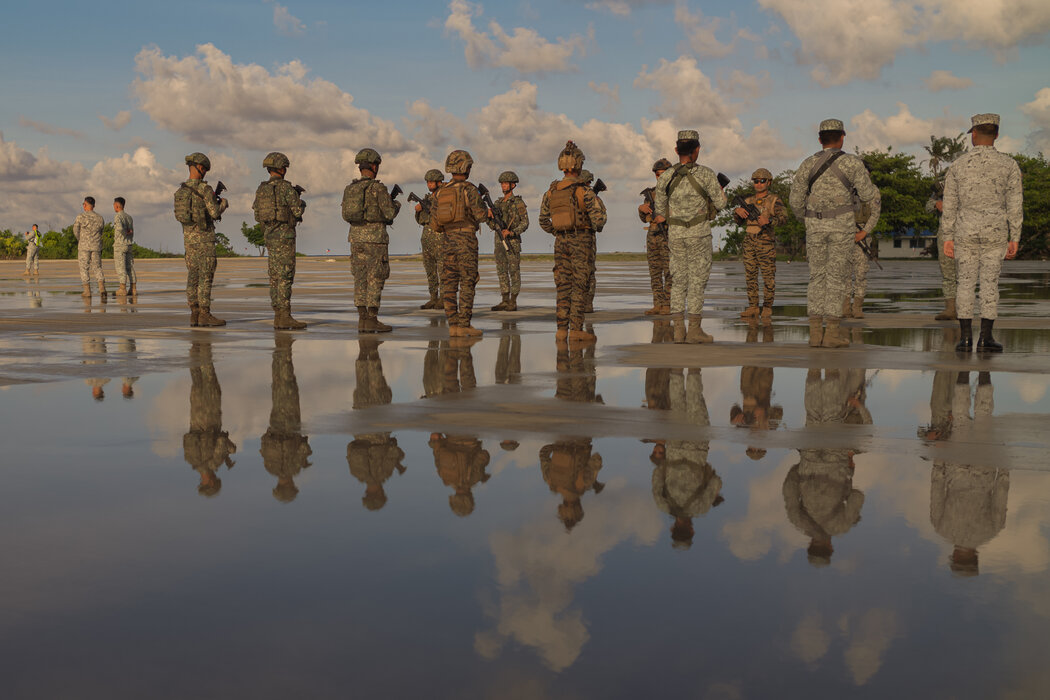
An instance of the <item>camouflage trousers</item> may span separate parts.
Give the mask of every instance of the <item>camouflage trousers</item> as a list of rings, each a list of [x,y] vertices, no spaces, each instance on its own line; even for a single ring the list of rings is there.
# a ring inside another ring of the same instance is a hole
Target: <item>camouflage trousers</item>
[[[134,266],[134,257],[133,248],[129,247],[119,248],[114,246],[114,264],[118,282],[123,285],[137,284],[137,278]]]
[[[836,230],[820,227],[811,229],[807,221],[806,247],[809,271],[809,282],[807,292],[807,315],[816,316],[841,318],[843,301],[846,297],[846,260],[855,246],[853,229]]]
[[[28,272],[32,270],[35,274],[39,272],[39,247],[34,245],[29,245],[27,249],[25,269]]]
[[[390,274],[388,251],[388,245],[384,243],[365,243],[351,242],[351,270],[354,281],[354,303],[355,307],[379,308],[383,287]]]
[[[495,369],[495,379],[497,384],[521,384],[521,335],[517,332],[515,324],[504,324],[503,331],[514,331],[510,333],[504,333],[500,338]]]
[[[942,281],[942,288],[943,294],[946,299],[955,299],[957,292],[957,263],[956,259],[950,258],[943,253],[945,240],[939,231],[937,238],[938,254],[938,259]]]
[[[866,296],[867,284],[867,278],[870,262],[867,256],[859,245],[854,244],[846,259],[846,270],[845,274],[846,286],[846,298],[853,298],[862,299]]]
[[[594,247],[594,233],[590,231],[576,231],[557,234],[555,238],[553,271],[556,288],[556,320],[558,329],[583,330],[584,312],[591,268],[593,264]]]
[[[447,321],[450,326],[467,326],[471,323],[476,284],[479,280],[478,263],[478,243],[475,231],[467,230],[455,232],[446,232],[443,250],[443,264],[441,278],[443,302]]]
[[[667,232],[655,233],[649,231],[646,237],[646,249],[654,306],[668,306],[670,302],[670,296],[672,285],[672,279],[670,275],[670,256]]]
[[[691,314],[701,314],[704,302],[704,297],[711,270],[713,250],[711,235],[699,237],[679,238],[669,240],[671,278],[674,280],[670,296],[670,309],[672,314],[680,314],[687,310]]]
[[[105,283],[103,269],[101,263],[101,250],[78,249],[78,264],[81,282],[85,286],[89,285],[91,277],[96,279],[100,287]]]
[[[772,308],[775,296],[776,253],[773,235],[761,234],[746,234],[743,243],[743,256],[748,304],[749,307],[757,307],[759,303],[759,289],[758,280],[760,272],[763,279],[764,287],[763,306]]]
[[[955,240],[955,258],[957,265],[957,287],[956,294],[958,319],[972,319],[975,313],[977,286],[980,285],[980,297],[979,310],[981,318],[996,319],[999,296],[999,280],[1008,241],[977,238],[973,240]]]
[[[217,265],[215,240],[193,238],[186,237],[185,242],[185,260],[188,272],[186,289],[188,305],[197,305],[210,309],[212,298],[212,290],[213,280]]]
[[[508,250],[504,249],[501,233],[495,233],[494,242],[494,256],[499,282],[501,294],[508,294],[517,295],[520,291],[520,262],[522,241],[517,235],[506,240]]]
[[[274,310],[290,310],[290,302],[296,267],[296,239],[292,237],[287,237],[280,232],[267,232],[264,239],[268,250],[268,276],[269,280],[271,305]]]
[[[585,300],[585,309],[592,309],[593,303],[596,291],[596,266],[597,244],[597,237],[594,235],[594,242],[590,259],[587,293]]]
[[[436,299],[440,294],[440,271],[443,263],[442,246],[442,236],[428,227],[423,228],[421,239],[421,249],[424,267],[427,279],[430,296]]]

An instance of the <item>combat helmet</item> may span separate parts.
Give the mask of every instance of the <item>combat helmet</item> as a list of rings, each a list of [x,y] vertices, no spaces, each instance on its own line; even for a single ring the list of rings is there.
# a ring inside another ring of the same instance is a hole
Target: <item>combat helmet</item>
[[[519,182],[519,179],[516,173],[512,171],[505,171],[499,175],[498,181],[502,183],[506,182],[515,184]]]
[[[570,171],[582,169],[585,157],[582,151],[573,141],[569,140],[559,155],[557,165],[560,170],[565,171]]]
[[[355,157],[355,164],[360,165],[379,165],[382,161],[380,154],[375,150],[371,148],[365,148],[360,150]]]
[[[751,178],[754,179],[761,179],[772,180],[772,174],[768,169],[764,168],[758,168],[752,173]]]
[[[447,157],[445,163],[445,171],[451,174],[468,174],[473,164],[473,160],[470,154],[464,150],[453,150]]]
[[[584,184],[589,185],[594,179],[593,173],[588,170],[581,170],[578,180]]]
[[[195,152],[185,157],[185,163],[188,165],[198,165],[210,171],[211,167],[210,160],[206,155],[200,152]]]
[[[264,168],[271,169],[289,168],[290,162],[287,156],[280,152],[270,152],[264,159],[262,164]]]
[[[440,170],[436,169],[430,169],[425,173],[424,180],[428,182],[439,182],[443,181],[443,174]]]
[[[661,158],[655,162],[652,167],[652,171],[655,172],[669,169],[673,167],[671,163],[667,158]]]

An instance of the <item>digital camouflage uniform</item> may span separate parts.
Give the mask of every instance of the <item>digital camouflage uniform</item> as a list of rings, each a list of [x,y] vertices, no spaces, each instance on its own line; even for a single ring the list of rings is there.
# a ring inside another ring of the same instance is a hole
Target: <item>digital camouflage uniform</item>
[[[114,238],[113,252],[115,268],[119,283],[124,286],[137,284],[137,278],[134,267],[133,218],[124,210],[116,212],[113,220]]]
[[[78,242],[78,264],[81,282],[85,287],[89,286],[91,276],[96,279],[100,293],[104,293],[104,275],[101,262],[102,234],[105,223],[103,217],[93,211],[82,211],[76,218],[73,225],[73,232]]]
[[[494,253],[501,294],[519,295],[520,289],[520,260],[523,234],[529,226],[529,219],[526,204],[520,196],[511,193],[492,202],[500,218],[513,235],[506,239],[508,250],[503,247],[503,238],[493,219],[489,219],[487,223],[494,232]]]
[[[943,201],[943,182],[941,182],[937,190],[932,193],[925,206],[926,212],[935,214],[938,219],[937,243],[938,251],[938,261],[942,279],[942,291],[945,298],[955,300],[957,292],[957,275],[956,260],[947,256],[943,252],[945,239],[942,223],[942,212],[937,211],[936,204]]]
[[[228,202],[224,199],[218,202],[211,186],[202,179],[189,179],[183,184],[192,190],[205,212],[204,220],[183,225],[185,257],[188,272],[186,292],[188,304],[192,307],[210,308],[212,300],[212,285],[217,264],[215,227],[214,223],[228,207]]]
[[[643,223],[647,223],[646,251],[650,277],[654,308],[669,308],[672,279],[670,273],[670,257],[667,226],[666,222],[657,224],[651,222],[653,216],[639,211],[639,217]],[[643,190],[642,196],[655,200],[655,186]]]
[[[27,232],[27,244],[25,269],[26,273],[39,274],[39,252],[41,245],[41,235],[37,229],[36,231]]]
[[[389,432],[375,432],[364,434],[356,434],[347,447],[347,462],[352,475],[367,486],[361,503],[370,510],[377,510],[385,505],[387,498],[383,485],[393,474],[395,470],[403,474],[407,469],[400,463],[406,455]],[[359,354],[355,363],[356,382],[353,394],[353,410],[362,410],[372,406],[387,405],[392,401],[392,392],[385,378],[378,349],[380,341],[370,338],[359,338]]]
[[[487,210],[475,185],[465,180],[453,180],[441,186],[443,188],[460,188],[465,202],[464,220],[442,226],[434,224],[435,229],[443,238],[443,261],[441,275],[442,295],[448,325],[464,327],[471,324],[476,284],[479,280],[478,263],[478,244],[477,233],[481,222],[487,221]]]
[[[229,469],[234,465],[230,455],[236,453],[237,447],[230,439],[228,431],[222,430],[221,390],[212,359],[211,343],[193,342],[190,352],[190,372],[191,376],[189,428],[183,439],[184,458],[200,476],[199,492],[203,495],[214,495],[222,485],[216,474],[217,470],[225,463]]]
[[[436,469],[443,483],[455,492],[449,496],[450,507],[455,514],[462,517],[469,515],[474,509],[474,496],[472,490],[478,484],[487,482],[491,476],[485,470],[490,460],[489,452],[484,450],[481,441],[474,436],[452,435],[433,433],[428,444],[433,450]]]
[[[433,194],[429,193],[423,198],[426,206],[414,214],[416,222],[422,226],[421,243],[421,251],[431,299],[438,299],[440,295],[440,273],[443,261],[442,238],[430,225],[430,213],[429,208],[433,206]]]
[[[302,427],[299,392],[292,359],[292,339],[288,334],[280,333],[275,335],[275,347],[272,357],[272,379],[271,390],[272,404],[268,429],[261,438],[260,452],[266,471],[278,478],[278,482],[273,491],[274,498],[282,502],[290,502],[299,493],[293,478],[310,465],[308,458],[312,453],[307,436],[302,433]]]
[[[351,223],[348,238],[351,245],[351,269],[354,280],[354,305],[359,308],[379,308],[384,285],[389,276],[388,235],[386,227],[393,223],[402,203],[392,199],[385,185],[374,177],[371,172],[366,171],[345,188],[342,203],[342,218],[349,223],[354,214],[354,203],[360,196],[360,190],[364,188],[364,223]]]
[[[82,336],[81,340],[83,357],[81,361],[82,365],[94,367],[107,364],[107,349],[104,337],[92,336]],[[84,380],[85,384],[91,387],[93,395],[95,389],[100,389],[111,380],[109,378],[99,377],[91,377]],[[100,393],[97,398],[102,399],[103,397]]]
[[[759,291],[758,280],[760,271],[763,279],[764,293],[762,306],[772,308],[775,296],[776,252],[775,227],[786,223],[788,217],[786,207],[777,195],[767,191],[761,194],[755,193],[745,198],[745,202],[753,205],[771,221],[768,225],[761,226],[756,222],[750,222],[737,216],[735,210],[733,215],[739,225],[745,226],[745,235],[743,243],[743,257],[748,303],[748,307],[759,307]]]
[[[262,182],[257,189],[253,210],[255,214],[255,220],[261,224],[268,255],[268,271],[271,305],[274,310],[291,310],[292,285],[294,281],[296,264],[296,224],[302,221],[305,205],[295,187],[280,175],[274,172],[268,180]]]

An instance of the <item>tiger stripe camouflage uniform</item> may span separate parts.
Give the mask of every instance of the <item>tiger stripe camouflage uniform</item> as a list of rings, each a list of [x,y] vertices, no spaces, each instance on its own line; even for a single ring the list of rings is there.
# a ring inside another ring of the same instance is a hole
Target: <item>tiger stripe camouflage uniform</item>
[[[520,289],[520,262],[522,243],[521,235],[526,231],[529,225],[529,219],[526,204],[520,196],[513,194],[503,196],[493,202],[500,218],[513,235],[506,239],[508,251],[503,245],[503,238],[493,219],[488,219],[487,223],[494,232],[494,254],[501,294],[519,295]]]
[[[435,227],[443,237],[443,260],[441,278],[443,302],[447,320],[450,326],[466,327],[471,324],[476,285],[479,280],[478,263],[478,243],[477,234],[480,223],[487,220],[487,210],[475,185],[465,180],[451,180],[441,188],[460,188],[465,204],[464,219],[457,223]]]
[[[668,232],[666,223],[652,223],[652,215],[639,212],[639,217],[643,223],[648,223],[646,237],[646,250],[654,308],[669,307],[672,282],[670,271],[670,256],[668,240]],[[655,187],[650,187],[643,191],[643,198],[647,192],[650,199],[655,199]]]
[[[290,182],[277,173],[272,173],[270,179],[259,184],[254,206],[256,221],[261,223],[268,254],[268,271],[271,305],[274,310],[289,310],[296,267],[296,226],[302,219],[306,207],[299,193]],[[259,206],[264,202],[273,206],[272,210],[267,206]]]
[[[101,263],[102,235],[105,223],[103,217],[93,210],[81,212],[76,218],[73,225],[73,232],[78,242],[78,264],[81,282],[85,287],[89,287],[91,276],[96,279],[100,293],[104,293],[104,275]]]
[[[759,307],[759,291],[758,278],[760,272],[763,280],[763,307],[772,308],[775,296],[776,254],[775,227],[785,224],[788,217],[786,208],[778,196],[767,191],[760,195],[756,193],[745,198],[745,202],[753,205],[769,218],[770,223],[763,227],[754,222],[749,223],[734,213],[734,217],[740,225],[747,226],[743,246],[743,259],[748,303],[748,307]]]
[[[124,209],[115,213],[113,221],[114,237],[114,243],[113,247],[115,268],[119,283],[124,286],[137,284],[137,277],[134,266],[133,234],[134,230],[132,217]]]
[[[388,251],[389,237],[387,225],[392,224],[402,204],[391,198],[386,186],[367,170],[345,188],[342,203],[342,217],[349,223],[353,215],[352,211],[358,190],[364,188],[364,223],[351,223],[348,236],[351,250],[351,270],[354,280],[354,305],[359,308],[379,308],[383,289],[390,272]]]
[[[449,497],[450,508],[457,516],[465,517],[473,512],[475,505],[473,488],[479,484],[487,482],[491,475],[485,471],[490,461],[490,453],[483,448],[482,442],[474,436],[432,433],[428,444],[432,449],[437,472],[443,483],[455,491]]]
[[[186,292],[188,305],[211,309],[212,291],[213,280],[217,265],[215,222],[229,206],[227,200],[218,201],[211,186],[202,179],[189,179],[183,184],[193,191],[193,195],[201,206],[204,214],[203,220],[183,225],[186,267],[188,271]]]
[[[430,224],[430,210],[433,206],[433,196],[431,192],[424,196],[425,207],[415,213],[415,221],[423,227],[421,235],[421,249],[430,298],[437,300],[440,295],[440,275],[443,255],[442,236],[436,232]]]

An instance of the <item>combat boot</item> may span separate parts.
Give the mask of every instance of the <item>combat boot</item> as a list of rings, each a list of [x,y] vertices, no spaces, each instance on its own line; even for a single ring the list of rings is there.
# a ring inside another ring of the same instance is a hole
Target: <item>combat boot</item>
[[[483,331],[479,329],[472,327],[469,322],[465,325],[460,327],[460,331],[461,335],[468,337],[478,337],[483,335]]]
[[[517,311],[518,308],[516,303],[517,295],[512,293],[509,297],[505,311]]]
[[[670,306],[667,304],[663,304],[665,305],[660,306],[658,312],[659,315],[670,315],[671,313]]]
[[[200,309],[199,305],[195,304],[189,304],[191,318],[190,321],[190,326],[195,327],[199,326],[199,319]]]
[[[210,312],[210,307],[201,305],[198,320],[198,325],[202,327],[218,327],[226,325],[226,321],[212,316]]]
[[[555,337],[556,341],[561,342],[566,341],[568,334],[568,329],[559,327],[556,332]]]
[[[27,277],[31,276],[29,275],[31,274],[29,269],[26,269],[22,274],[22,276]]]
[[[643,315],[657,315],[661,313],[661,308],[655,301],[653,307],[645,311]]]
[[[292,317],[289,309],[276,309],[274,312],[274,320],[273,325],[275,329],[290,330],[300,330],[307,327],[307,323],[296,320]]]
[[[118,287],[117,291],[116,291],[115,295],[119,297],[122,296],[127,296],[127,289],[125,283],[121,283]]]
[[[432,295],[429,300],[429,301],[421,305],[420,309],[426,310],[437,309],[441,308],[441,303],[436,295]]]
[[[491,310],[496,311],[503,311],[507,310],[509,299],[509,294],[505,293],[502,296],[502,301],[499,303],[491,307]]]
[[[761,318],[764,323],[771,322],[772,316],[772,305],[767,305],[762,308],[761,314]]]
[[[981,318],[981,323],[980,334],[976,349],[979,352],[1003,352],[1003,346],[994,339],[992,335],[992,331],[994,319]]]
[[[137,283],[132,282],[130,286],[129,291],[129,295],[133,297],[137,297]]]
[[[81,295],[82,297],[91,298],[91,289],[89,284],[83,285],[83,290]]]
[[[673,342],[678,344],[685,343],[687,334],[685,324],[685,319],[680,315],[676,315],[676,317],[672,319],[673,333]]]
[[[854,297],[852,308],[852,317],[856,319],[861,319],[865,317],[865,314],[863,312],[863,297]]]
[[[749,305],[740,315],[741,318],[754,318],[760,316],[760,311],[757,305]]]
[[[850,297],[846,297],[843,302],[841,316],[843,318],[852,318],[852,310],[851,301]]]
[[[587,314],[594,313],[594,310],[593,303],[588,303],[585,307],[583,311],[583,313]]]
[[[850,344],[850,340],[842,331],[840,327],[840,319],[832,317],[827,318],[827,324],[821,344],[821,347],[828,348],[837,348],[848,347]]]
[[[702,314],[689,314],[689,325],[685,340],[686,343],[695,344],[700,343],[707,344],[713,342],[713,337],[705,332],[701,327]]]
[[[593,343],[597,339],[595,335],[584,330],[580,329],[581,330],[571,330],[568,334],[568,340],[571,342],[586,343]]]
[[[378,320],[378,307],[368,307],[368,314],[371,320],[371,324],[374,329],[374,332],[390,332],[393,330],[391,326],[383,323]]]
[[[955,298],[945,298],[945,306],[944,310],[935,316],[935,320],[957,320],[956,302]]]
[[[809,327],[810,331],[808,343],[810,347],[821,347],[822,345],[824,335],[824,331],[821,317],[817,316],[811,316],[809,319]]]
[[[959,318],[959,323],[961,336],[955,347],[955,351],[968,353],[973,350],[972,327],[972,319],[967,319]]]
[[[105,285],[105,281],[99,281],[98,286],[100,299],[104,301],[107,299],[108,294]]]

